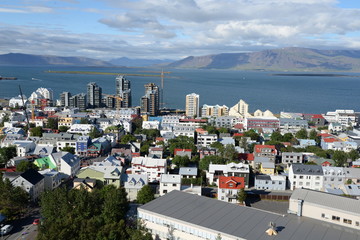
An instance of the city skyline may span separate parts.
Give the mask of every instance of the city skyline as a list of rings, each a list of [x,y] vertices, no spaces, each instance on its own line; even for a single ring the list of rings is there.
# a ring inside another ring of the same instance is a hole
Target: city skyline
[[[220,1],[158,1],[144,0],[134,1],[96,0],[28,1],[24,0],[16,1],[4,0],[0,5],[0,33],[3,37],[0,41],[0,54],[12,52],[66,56],[82,56],[107,60],[120,57],[159,59],[179,59],[192,55],[196,56],[229,52],[254,51],[285,47],[305,47],[323,49],[358,49],[360,45],[359,31],[360,27],[360,20],[357,20],[360,12],[360,3],[355,0],[294,0],[274,1],[252,0]]]

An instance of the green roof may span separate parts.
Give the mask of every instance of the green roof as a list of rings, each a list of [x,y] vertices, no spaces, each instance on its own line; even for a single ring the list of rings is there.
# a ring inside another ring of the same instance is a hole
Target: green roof
[[[43,168],[45,168],[56,169],[57,167],[49,157],[43,157],[45,158],[40,158],[35,160],[34,163],[37,166],[42,169]]]

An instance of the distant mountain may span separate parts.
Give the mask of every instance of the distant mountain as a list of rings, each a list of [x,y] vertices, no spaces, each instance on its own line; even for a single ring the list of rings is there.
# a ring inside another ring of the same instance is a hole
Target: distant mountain
[[[81,57],[66,57],[46,55],[36,55],[16,53],[11,53],[7,54],[0,55],[0,65],[9,65],[32,66],[53,65],[76,66],[111,66],[111,63],[99,60],[89,58]]]
[[[135,67],[144,67],[157,65],[162,64],[167,64],[172,62],[175,60],[163,59],[165,60],[157,59],[130,59],[126,57],[121,57],[123,58],[118,58],[110,60],[109,62],[114,65],[120,66]]]
[[[195,57],[191,56],[181,60],[168,64],[167,67],[184,68],[222,69],[255,70],[293,71],[360,71],[360,50],[322,50],[303,48],[281,48],[283,49],[267,50],[258,52],[242,53],[224,53],[220,54]]]

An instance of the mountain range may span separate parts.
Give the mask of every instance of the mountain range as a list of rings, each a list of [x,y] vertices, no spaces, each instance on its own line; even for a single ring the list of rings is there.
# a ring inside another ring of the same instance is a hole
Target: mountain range
[[[292,47],[254,52],[238,53],[225,53],[202,56],[191,56],[177,61],[156,59],[130,59],[125,57],[113,59],[109,61],[106,61],[82,57],[67,57],[43,55],[35,55],[16,53],[12,53],[0,55],[0,65],[18,65],[22,66],[29,65],[33,66],[50,65],[73,66],[116,66],[139,67],[150,67],[159,66],[169,68],[190,68],[213,69],[257,70],[284,71],[347,71],[360,72],[360,50],[323,50],[304,48],[294,48]]]
[[[191,56],[167,65],[168,67],[181,68],[223,69],[252,70],[296,71],[360,71],[360,50],[321,50],[305,48],[280,48],[282,49],[266,50],[257,52],[241,53],[224,53],[197,57]]]

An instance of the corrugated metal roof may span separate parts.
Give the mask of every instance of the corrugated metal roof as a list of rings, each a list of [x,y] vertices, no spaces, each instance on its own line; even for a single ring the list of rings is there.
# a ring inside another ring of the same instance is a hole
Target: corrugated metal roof
[[[252,240],[267,239],[300,240],[329,240],[352,239],[360,239],[360,231],[304,217],[300,217],[293,215],[288,215],[284,216],[248,207],[240,206],[209,198],[186,193],[175,190],[140,207],[138,209],[161,215],[165,217],[183,221],[184,223],[199,227],[207,228],[223,235],[228,234],[234,236],[234,238],[242,238]],[[269,221],[275,222],[278,230],[278,236],[268,236],[265,232],[268,228]]]

